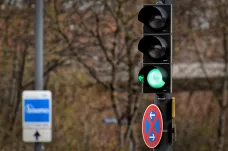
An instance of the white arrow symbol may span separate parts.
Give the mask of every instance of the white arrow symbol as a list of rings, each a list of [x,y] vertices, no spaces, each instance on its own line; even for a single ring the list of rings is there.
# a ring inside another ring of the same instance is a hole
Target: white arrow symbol
[[[153,119],[151,118],[155,116],[156,115],[151,112],[150,113],[150,118]]]
[[[153,142],[155,139],[155,135],[153,133],[152,136],[149,136],[150,139],[151,137]]]

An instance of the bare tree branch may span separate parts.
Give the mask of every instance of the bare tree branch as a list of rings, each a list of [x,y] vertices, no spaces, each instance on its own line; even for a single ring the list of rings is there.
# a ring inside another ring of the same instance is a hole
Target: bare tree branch
[[[209,76],[207,74],[206,70],[204,66],[204,62],[201,56],[198,45],[197,46],[197,41],[194,37],[193,39],[195,46],[195,50],[197,54],[197,55],[199,58],[200,65],[204,75],[205,75],[207,81],[209,85],[212,90],[213,95],[216,97],[220,96],[215,92],[215,90],[213,89],[213,85],[210,79],[209,80]],[[219,99],[218,102],[221,107],[222,105],[222,103]]]
[[[18,75],[18,79],[17,82],[18,80],[17,90],[17,94],[16,105],[12,116],[11,123],[12,128],[13,128],[17,115],[19,107],[21,100],[21,93],[23,89],[22,90],[23,80],[24,72],[25,68],[27,53],[28,45],[26,41],[25,43],[25,47],[21,57],[22,58],[22,62],[21,62],[19,71]],[[10,129],[11,131],[11,128]]]

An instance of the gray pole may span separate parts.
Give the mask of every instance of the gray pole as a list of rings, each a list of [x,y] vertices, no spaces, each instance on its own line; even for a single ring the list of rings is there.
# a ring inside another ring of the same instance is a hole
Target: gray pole
[[[42,90],[43,88],[43,0],[36,0],[36,42],[35,59],[35,89],[38,90]]]
[[[43,0],[36,0],[36,36],[35,61],[35,89],[38,90],[42,90],[43,88],[43,4]],[[34,145],[34,150],[37,151],[44,151],[44,146],[40,143],[36,142]]]

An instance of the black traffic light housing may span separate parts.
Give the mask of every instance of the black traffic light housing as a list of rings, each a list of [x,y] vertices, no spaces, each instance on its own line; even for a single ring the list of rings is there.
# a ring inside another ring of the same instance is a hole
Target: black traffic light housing
[[[159,94],[166,93],[172,93],[172,80],[171,82],[172,74],[172,43],[172,13],[171,15],[172,9],[172,5],[163,4],[159,5],[155,5],[145,5],[140,11],[138,15],[138,20],[144,24],[143,29],[144,36],[140,41],[138,45],[138,50],[143,53],[143,67],[140,71],[138,76],[139,80],[143,83],[143,93],[155,93]]]

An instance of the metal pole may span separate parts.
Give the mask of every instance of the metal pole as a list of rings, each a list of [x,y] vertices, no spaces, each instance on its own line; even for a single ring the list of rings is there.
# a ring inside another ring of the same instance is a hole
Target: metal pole
[[[171,95],[170,93],[165,93],[167,94],[161,94],[159,95],[155,94],[154,103],[154,104],[158,105],[161,111],[163,119],[163,132],[161,140],[159,144],[153,151],[172,151],[172,143],[169,143],[169,135],[168,131],[169,127],[168,125],[169,125],[168,119],[170,118],[169,115],[170,111],[167,107],[171,106],[170,105],[170,104],[168,105],[167,103],[170,103]]]
[[[43,4],[43,0],[36,0],[36,36],[35,61],[35,89],[38,90],[42,90],[43,88]],[[37,151],[44,151],[44,146],[40,143],[36,142],[34,145],[34,150]]]

